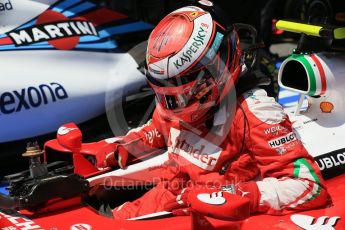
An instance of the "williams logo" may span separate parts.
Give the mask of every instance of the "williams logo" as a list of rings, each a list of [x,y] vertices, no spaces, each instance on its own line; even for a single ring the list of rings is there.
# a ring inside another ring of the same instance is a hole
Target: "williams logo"
[[[13,10],[13,6],[10,0],[6,1],[1,1],[0,4],[0,12],[9,11]]]
[[[17,90],[10,91],[0,94],[0,110],[1,114],[10,114],[24,110],[28,110],[39,107],[46,104],[60,100],[67,99],[68,95],[66,91],[63,86],[58,83],[51,83],[49,84],[42,84],[37,87],[30,86],[30,87]]]

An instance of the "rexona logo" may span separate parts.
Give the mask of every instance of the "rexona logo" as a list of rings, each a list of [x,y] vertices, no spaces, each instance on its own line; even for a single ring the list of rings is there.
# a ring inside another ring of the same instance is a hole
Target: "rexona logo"
[[[29,110],[33,108],[36,108],[49,103],[55,102],[59,100],[63,100],[68,98],[67,92],[61,84],[57,83],[50,83],[48,84],[42,84],[36,87],[32,86],[18,90],[4,92],[0,94],[0,115],[2,114],[6,115],[11,114],[25,110]]]
[[[13,8],[12,4],[10,0],[6,1],[1,1],[0,4],[0,12],[8,11],[13,10]]]
[[[62,14],[54,11],[49,10],[40,15],[36,21],[36,25],[17,30],[12,31],[7,34],[12,40],[16,46],[22,46],[40,42],[47,42],[58,49],[73,49],[79,42],[81,36],[98,36],[98,33],[94,25],[90,22],[86,21],[82,19],[74,19],[72,20],[66,17]]]
[[[336,225],[337,221],[341,217],[337,216],[331,217],[326,216],[322,216],[314,220],[315,218],[311,216],[299,214],[295,214],[290,217],[293,223],[306,230],[335,230],[334,226]]]

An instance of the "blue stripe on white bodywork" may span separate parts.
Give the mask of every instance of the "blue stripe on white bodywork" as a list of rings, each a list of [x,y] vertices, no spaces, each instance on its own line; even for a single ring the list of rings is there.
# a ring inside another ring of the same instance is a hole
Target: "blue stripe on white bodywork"
[[[80,42],[91,42],[98,41],[101,39],[97,36],[89,35],[85,36],[81,36],[80,38]]]
[[[289,104],[294,102],[298,102],[299,96],[300,95],[295,95],[293,96],[281,98],[279,98],[278,102],[283,105],[288,104],[289,102]]]
[[[84,3],[78,5],[74,7],[62,12],[66,17],[71,17],[76,15],[82,12],[93,8],[97,6],[96,5],[92,3],[88,2],[84,2]]]
[[[113,49],[117,48],[117,46],[114,42],[110,41],[105,41],[107,42],[100,43],[84,44],[79,44],[75,47],[78,48],[96,49]]]
[[[132,32],[145,30],[152,29],[153,27],[152,25],[144,22],[136,22],[132,23],[123,25],[116,26],[104,29],[100,31],[99,30],[99,34],[100,38],[105,38],[110,36],[115,35]]]
[[[16,31],[19,30],[33,26],[36,24],[36,19],[34,19],[26,23],[15,29]]]
[[[125,24],[109,26],[107,27],[100,27],[98,30],[99,36],[88,35],[79,37],[80,39],[79,44],[74,48],[77,49],[79,48],[84,50],[87,49],[93,50],[94,49],[110,49],[112,50],[117,48],[117,42],[114,40],[109,41],[108,38],[114,35],[116,35],[140,31],[149,30],[154,27],[150,24],[140,21],[136,21]],[[64,14],[69,17],[73,16],[73,14],[77,14],[92,9],[97,6],[96,4],[81,0],[66,0],[64,1],[60,1],[54,5],[50,9]],[[23,50],[46,49],[56,49],[46,41],[43,42],[33,43],[29,44],[31,45],[15,46],[14,44],[2,45],[0,46],[0,50]],[[37,19],[35,18],[15,29],[14,31],[30,27],[35,26]],[[8,36],[5,34],[0,34],[0,39]]]
[[[300,94],[292,91],[281,88],[279,94],[278,98],[278,102],[285,108],[291,107],[295,107],[298,103],[300,96]],[[308,103],[305,96],[301,109],[302,110],[306,109],[308,107]]]
[[[81,2],[83,0],[68,0],[64,1],[55,5],[52,9],[53,10],[58,12],[62,12],[66,9]]]
[[[18,50],[37,49],[56,49],[47,42],[38,42],[40,43],[36,43],[29,46],[21,46],[17,47],[14,45],[8,45],[2,46],[1,45],[0,50]],[[94,43],[78,44],[75,48],[76,49],[80,48],[87,49],[113,49],[117,48],[117,46],[116,42],[112,41],[102,41],[104,42]]]
[[[299,98],[299,94],[295,92],[281,88],[280,89],[278,97],[278,102],[282,105],[288,104],[296,102],[297,103]]]

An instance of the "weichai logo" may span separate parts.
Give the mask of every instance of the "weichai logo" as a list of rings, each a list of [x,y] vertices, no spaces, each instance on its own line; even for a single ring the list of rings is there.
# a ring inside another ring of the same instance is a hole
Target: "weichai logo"
[[[48,10],[39,16],[36,21],[36,25],[12,31],[7,34],[11,39],[16,46],[23,46],[32,44],[40,42],[44,42],[48,41],[48,43],[58,49],[67,50],[75,48],[79,43],[80,37],[85,36],[98,36],[98,32],[92,22],[86,21],[82,18],[78,18],[70,19],[60,13],[54,11]]]
[[[66,99],[68,98],[67,92],[61,84],[57,83],[52,83],[48,84],[42,84],[36,87],[32,86],[18,90],[9,91],[0,93],[0,115],[6,115],[11,114],[22,111],[40,107],[40,106]]]
[[[0,12],[9,11],[13,10],[13,6],[10,0],[6,1],[1,1],[0,4]]]

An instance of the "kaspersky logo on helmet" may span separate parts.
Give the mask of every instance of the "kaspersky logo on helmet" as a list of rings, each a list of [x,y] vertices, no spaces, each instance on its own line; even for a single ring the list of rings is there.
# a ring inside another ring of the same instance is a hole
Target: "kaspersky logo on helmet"
[[[177,69],[178,69],[184,66],[186,62],[190,63],[192,61],[193,55],[193,54],[197,53],[201,46],[202,47],[203,46],[205,42],[205,38],[207,33],[207,27],[205,24],[203,28],[203,26],[199,27],[198,31],[196,36],[192,37],[192,43],[185,52],[182,52],[182,56],[175,61],[173,63],[176,68]]]
[[[188,41],[181,51],[172,57],[169,61],[169,75],[171,76],[179,73],[187,69],[195,63],[201,56],[205,50],[211,37],[213,28],[212,23],[209,23],[213,20],[207,16],[212,17],[208,14],[206,14],[194,20],[194,29]]]
[[[212,36],[214,27],[211,15],[199,8],[186,7],[174,12],[160,22],[152,33],[148,45],[149,52],[147,58],[146,57],[149,72],[153,78],[163,79],[176,76],[192,67],[206,51],[209,42]],[[183,17],[174,17],[174,14],[183,15]]]
[[[0,3],[0,13],[5,11],[9,11],[13,10],[13,6],[10,0],[5,1],[1,0]]]

